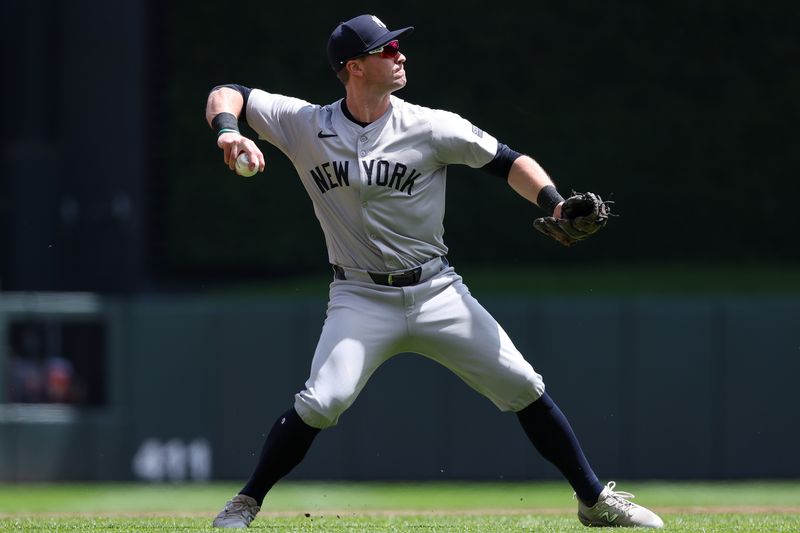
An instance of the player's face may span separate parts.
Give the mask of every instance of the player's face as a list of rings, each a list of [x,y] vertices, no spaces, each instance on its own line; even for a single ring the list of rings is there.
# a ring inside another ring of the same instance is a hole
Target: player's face
[[[363,63],[366,79],[375,85],[392,92],[397,90],[405,86],[407,82],[404,66],[406,58],[399,50],[399,41],[392,41],[380,50],[369,54],[363,57]]]

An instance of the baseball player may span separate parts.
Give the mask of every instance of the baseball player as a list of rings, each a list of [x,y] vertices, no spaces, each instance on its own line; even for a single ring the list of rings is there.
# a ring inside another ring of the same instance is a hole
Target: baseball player
[[[338,25],[328,39],[327,54],[331,67],[345,87],[346,97],[328,105],[315,105],[302,100],[236,85],[215,86],[208,97],[206,119],[215,132],[226,163],[233,171],[237,155],[248,154],[251,170],[264,170],[264,156],[255,143],[238,132],[238,120],[242,114],[257,135],[280,149],[291,160],[311,200],[324,234],[333,274],[327,314],[304,388],[295,395],[293,407],[278,417],[266,439],[257,466],[245,486],[224,507],[212,524],[217,527],[238,528],[250,526],[271,487],[300,463],[319,431],[335,425],[377,368],[396,353],[417,352],[445,366],[502,410],[514,412],[535,448],[561,471],[577,494],[579,521],[588,526],[664,526],[658,515],[631,502],[632,494],[614,491],[614,482],[602,485],[590,467],[565,416],[546,391],[541,375],[526,361],[494,318],[477,301],[448,262],[443,225],[447,165],[460,164],[482,169],[507,181],[516,192],[547,212],[541,229],[564,244],[572,244],[595,231],[573,221],[588,219],[560,196],[547,174],[531,157],[521,155],[458,115],[412,104],[392,95],[406,85],[405,56],[400,50],[400,39],[410,35],[412,27],[391,31],[374,15],[361,15]]]

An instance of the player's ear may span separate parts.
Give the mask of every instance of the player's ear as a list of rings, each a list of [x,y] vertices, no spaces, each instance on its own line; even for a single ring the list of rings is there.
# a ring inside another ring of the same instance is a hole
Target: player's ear
[[[359,77],[363,75],[363,70],[361,62],[357,60],[353,59],[348,61],[345,66],[351,76],[359,76]]]

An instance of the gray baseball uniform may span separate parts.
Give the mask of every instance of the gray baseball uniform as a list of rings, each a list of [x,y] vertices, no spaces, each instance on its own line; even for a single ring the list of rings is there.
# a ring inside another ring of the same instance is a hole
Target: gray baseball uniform
[[[632,494],[614,491],[614,481],[603,487],[589,464],[564,414],[545,391],[542,379],[525,360],[493,317],[477,302],[447,261],[443,233],[446,168],[452,163],[484,168],[505,178],[519,192],[520,179],[527,180],[521,194],[528,199],[538,188],[536,203],[555,215],[563,200],[545,175],[539,175],[526,158],[515,168],[520,155],[455,114],[413,105],[389,94],[405,85],[404,57],[398,40],[414,31],[412,26],[391,31],[375,15],[362,14],[336,26],[327,44],[327,58],[363,119],[374,119],[372,113],[385,109],[384,115],[369,123],[357,121],[342,99],[326,107],[237,85],[227,85],[242,95],[246,120],[259,136],[277,146],[291,159],[308,193],[323,230],[334,272],[327,315],[304,389],[295,396],[294,406],[277,419],[266,437],[257,466],[243,489],[228,502],[213,521],[214,527],[248,528],[272,486],[300,463],[320,430],[336,424],[340,415],[351,405],[377,367],[397,352],[417,352],[444,365],[503,410],[514,411],[524,431],[540,454],[558,468],[573,488],[578,499],[578,518],[585,525],[663,527],[663,521],[652,512],[628,501]],[[205,113],[229,165],[242,150],[260,155],[246,138],[225,134],[237,132],[238,98],[215,98],[212,90]]]
[[[336,279],[331,285],[327,316],[304,390],[295,396],[295,409],[306,423],[319,429],[334,425],[342,412],[350,406],[376,368],[394,354],[407,351],[419,353],[441,363],[503,410],[519,411],[544,394],[543,378],[528,364],[496,321],[473,297],[444,257],[448,251],[443,241],[446,169],[450,163],[481,167],[492,161],[498,147],[497,140],[454,113],[413,105],[393,96],[387,113],[364,128],[345,116],[341,100],[322,107],[299,99],[253,90],[247,101],[246,119],[256,132],[287,155],[293,163],[312,202],[326,239],[330,263],[336,266]],[[405,279],[412,274],[419,283],[406,286],[386,286],[394,279]]]

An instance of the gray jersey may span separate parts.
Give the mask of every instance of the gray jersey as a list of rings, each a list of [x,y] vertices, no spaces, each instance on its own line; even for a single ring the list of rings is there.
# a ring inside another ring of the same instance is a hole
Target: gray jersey
[[[293,163],[312,202],[325,236],[330,262],[345,267],[384,272],[413,268],[448,251],[443,241],[446,167],[450,164],[463,164],[473,167],[482,167],[494,158],[498,145],[497,140],[454,113],[414,105],[392,96],[390,108],[381,118],[365,127],[355,124],[343,114],[341,100],[326,106],[314,105],[299,99],[253,90],[249,97],[246,112],[247,122],[261,137],[280,149]]]

